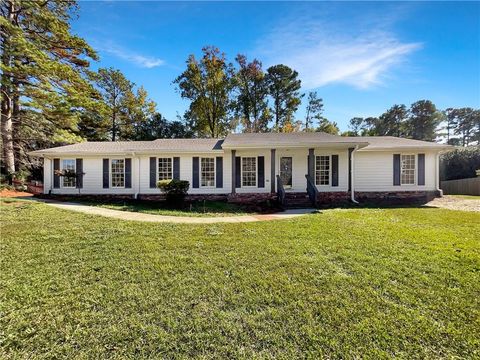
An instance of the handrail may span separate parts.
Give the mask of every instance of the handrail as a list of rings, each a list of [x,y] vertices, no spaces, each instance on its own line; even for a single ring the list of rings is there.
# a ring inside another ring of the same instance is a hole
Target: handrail
[[[319,193],[317,188],[312,178],[309,174],[306,174],[305,176],[307,180],[307,193],[312,204],[315,208],[317,205],[317,194]]]
[[[276,176],[277,182],[277,190],[278,200],[281,206],[285,205],[285,190],[280,176],[278,175]]]

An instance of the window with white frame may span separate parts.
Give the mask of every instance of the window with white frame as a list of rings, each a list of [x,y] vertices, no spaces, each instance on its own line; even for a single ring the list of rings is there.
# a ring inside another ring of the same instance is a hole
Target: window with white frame
[[[158,158],[158,180],[168,180],[173,178],[172,173],[172,158]]]
[[[215,158],[201,158],[201,186],[204,187],[211,187],[215,186]]]
[[[329,185],[330,183],[330,156],[328,155],[322,155],[320,156],[316,156],[315,173],[315,179],[316,185]]]
[[[406,155],[401,155],[401,184],[404,185],[414,185],[415,183],[415,155],[411,154],[404,154]]]
[[[254,187],[256,186],[257,176],[257,163],[256,165],[257,158],[255,157],[243,157],[242,160],[242,187]]]
[[[66,172],[71,173],[71,172],[75,173],[76,171],[76,160],[74,159],[63,159],[62,162],[62,171],[65,175]],[[76,177],[67,176],[63,176],[62,179],[62,186],[66,188],[72,188],[76,187]]]
[[[112,159],[111,162],[111,184],[112,188],[117,188],[126,186],[125,185],[125,164],[124,159]]]

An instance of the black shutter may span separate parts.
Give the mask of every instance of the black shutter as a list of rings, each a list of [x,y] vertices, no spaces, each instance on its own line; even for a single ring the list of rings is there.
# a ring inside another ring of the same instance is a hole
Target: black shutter
[[[401,163],[400,154],[394,154],[393,157],[393,185],[396,186],[400,186],[401,182]]]
[[[258,188],[264,188],[265,186],[265,171],[264,156],[258,156],[257,160],[258,164]]]
[[[425,185],[425,154],[418,154],[418,185]]]
[[[156,168],[157,164],[157,158],[155,157],[150,157],[149,164],[150,162],[150,172],[149,187],[152,188],[156,188],[157,182]]]
[[[192,162],[192,187],[195,188],[199,188],[199,157],[193,157]]]
[[[125,161],[125,188],[131,188],[132,186],[132,159],[130,158],[126,158]]]
[[[82,187],[83,189],[83,159],[76,159],[76,187],[81,189]]]
[[[237,188],[241,188],[241,157],[236,157],[235,160],[235,187]]]
[[[109,188],[109,159],[107,158],[108,159],[103,159],[103,188]]]
[[[178,180],[180,180],[180,157],[174,157],[173,160],[173,179]]]
[[[332,155],[331,160],[332,158],[332,186],[334,187],[338,187],[339,182],[338,171],[338,163],[339,159],[338,155]]]
[[[223,188],[223,157],[216,157],[216,188]]]
[[[60,170],[60,160],[59,158],[55,158],[54,160],[53,158],[53,187],[56,188],[60,188],[60,176],[59,176],[55,173]]]

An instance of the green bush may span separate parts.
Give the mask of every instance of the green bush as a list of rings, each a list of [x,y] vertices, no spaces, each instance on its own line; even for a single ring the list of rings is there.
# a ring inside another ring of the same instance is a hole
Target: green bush
[[[440,159],[441,167],[440,176],[442,181],[476,177],[476,170],[480,169],[480,146],[473,146],[460,149],[456,149],[448,152],[441,155]]]
[[[189,182],[185,180],[178,180],[172,179],[174,180],[164,180],[158,181],[157,186],[160,190],[166,194],[166,199],[167,203],[173,206],[177,207],[181,207],[184,203],[185,197],[189,189]]]

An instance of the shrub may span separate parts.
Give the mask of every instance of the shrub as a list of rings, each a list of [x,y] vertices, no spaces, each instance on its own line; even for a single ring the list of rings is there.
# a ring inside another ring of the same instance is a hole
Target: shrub
[[[471,178],[476,176],[476,170],[480,168],[480,146],[473,146],[465,148],[453,150],[446,153],[442,154],[440,160],[441,164],[440,169],[441,167],[440,175],[442,181],[466,178]]]
[[[167,203],[173,206],[178,207],[182,206],[184,203],[185,197],[189,189],[189,182],[185,180],[177,180],[164,180],[158,181],[157,186],[160,190],[166,194],[166,199]]]

